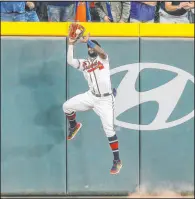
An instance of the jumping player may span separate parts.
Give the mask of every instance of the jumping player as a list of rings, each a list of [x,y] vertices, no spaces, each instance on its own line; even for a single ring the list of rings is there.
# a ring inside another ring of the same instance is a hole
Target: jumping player
[[[106,135],[114,156],[113,165],[110,171],[110,174],[115,174],[119,173],[122,167],[122,163],[119,157],[119,146],[117,136],[114,129],[114,97],[112,91],[111,85],[110,74],[109,60],[108,56],[102,49],[100,45],[97,41],[89,39],[89,34],[81,39],[80,39],[82,43],[87,43],[88,53],[89,57],[86,59],[73,59],[73,47],[75,43],[69,39],[68,43],[68,47],[67,58],[68,64],[81,71],[82,71],[84,76],[88,83],[89,89],[87,92],[78,95],[66,101],[63,105],[63,110],[65,113],[69,122],[69,134],[67,138],[69,140],[73,139],[78,132],[82,126],[82,124],[76,121],[76,112],[80,111],[84,111],[88,110],[93,109],[100,118]]]

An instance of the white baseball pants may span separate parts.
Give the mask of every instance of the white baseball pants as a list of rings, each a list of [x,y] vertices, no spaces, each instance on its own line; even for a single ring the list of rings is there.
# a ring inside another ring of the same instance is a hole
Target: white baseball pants
[[[107,137],[111,137],[115,135],[114,124],[114,97],[115,96],[111,95],[104,97],[97,97],[92,94],[91,91],[87,91],[87,92],[78,95],[66,101],[63,105],[63,111],[67,114],[69,114],[73,112],[83,111],[87,111],[88,110],[93,109],[98,116],[100,117],[105,133]]]

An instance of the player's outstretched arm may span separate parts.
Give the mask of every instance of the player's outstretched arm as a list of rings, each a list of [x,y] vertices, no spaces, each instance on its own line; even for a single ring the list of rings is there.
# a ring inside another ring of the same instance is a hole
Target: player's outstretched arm
[[[107,54],[103,51],[103,49],[94,43],[89,40],[88,41],[89,46],[91,43],[91,45],[98,54],[100,58],[101,57],[102,59],[106,59],[107,58]]]
[[[85,37],[81,39],[81,42],[86,43],[92,48],[96,51],[100,58],[105,59],[107,58],[107,55],[102,48],[97,45],[91,41],[89,39],[90,34],[88,33],[89,34]]]
[[[73,67],[78,69],[80,66],[79,60],[78,59],[74,59],[73,57],[73,53],[74,43],[76,43],[69,40],[68,41],[68,48],[67,57],[67,61],[69,65],[73,66]]]

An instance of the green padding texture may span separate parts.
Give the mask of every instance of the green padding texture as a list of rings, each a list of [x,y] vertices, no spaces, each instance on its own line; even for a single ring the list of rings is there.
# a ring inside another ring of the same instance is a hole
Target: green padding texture
[[[110,169],[112,165],[113,157],[107,138],[103,130],[100,118],[91,110],[84,112],[77,112],[77,121],[82,122],[83,126],[77,136],[66,145],[66,138],[67,129],[65,116],[62,110],[62,106],[65,100],[88,90],[88,86],[81,72],[66,64],[66,42],[64,38],[56,38],[2,37],[1,70],[1,186],[2,193],[71,193],[75,194],[92,192],[98,194],[109,192],[115,193],[134,192],[139,184],[149,191],[155,191],[163,188],[174,189],[181,191],[192,191],[194,180],[194,67],[193,55],[194,51],[193,39],[181,38],[177,39],[151,38],[96,38],[110,58],[110,62],[112,86],[117,88],[117,92],[115,108],[115,127],[119,142],[120,156],[123,163],[123,167],[119,175],[114,176],[110,175]],[[84,58],[88,57],[86,45],[81,43],[76,45],[74,52],[74,58]]]
[[[2,156],[1,163],[1,192],[18,193],[39,192],[43,193],[66,192],[66,156],[65,149],[66,145],[64,133],[65,119],[62,109],[62,105],[66,98],[66,42],[64,39],[46,38],[30,38],[18,37],[12,38],[2,38],[1,45],[2,45],[1,64],[1,121],[1,152]]]
[[[67,165],[67,180],[68,184],[67,189],[68,193],[83,192],[108,192],[135,191],[138,184],[139,175],[139,131],[122,128],[116,126],[116,132],[119,140],[121,160],[123,161],[123,165],[120,175],[114,176],[110,175],[110,169],[112,165],[113,157],[112,152],[110,149],[107,138],[103,130],[100,119],[92,110],[90,111],[77,113],[78,122],[79,121],[83,122],[83,126],[76,138],[67,145],[68,150]],[[131,63],[139,63],[139,46],[138,39],[123,39],[97,38],[105,52],[109,55],[110,61],[110,68],[113,69],[117,67]],[[70,66],[68,66],[68,98],[88,90],[87,82],[84,80],[83,74]],[[74,54],[75,58],[85,58],[88,56],[87,49],[85,44],[78,44],[75,49]],[[123,71],[112,76],[112,83],[117,89],[124,76],[129,71]],[[139,123],[139,112],[138,110],[126,116],[130,118],[134,114],[133,118],[134,122]],[[122,103],[126,103],[129,99],[124,99],[120,103],[117,96],[116,101],[116,106],[120,106]],[[118,97],[120,94],[119,90]]]
[[[142,124],[146,123],[149,118],[153,118],[148,125],[148,130],[141,131],[141,184],[153,190],[156,188],[166,188],[187,191],[192,191],[194,182],[194,119],[193,114],[187,119],[183,118],[194,110],[194,81],[193,73],[194,74],[194,39],[162,39],[164,38],[156,39],[142,38],[140,55],[143,68],[141,72],[140,87],[141,93],[140,98],[143,103],[141,107],[141,117],[140,119]],[[158,108],[156,113],[155,113],[153,104],[158,103]],[[149,100],[147,108],[144,107],[144,101]],[[180,118],[181,120],[180,124],[177,123]],[[152,130],[157,126],[157,130]],[[156,68],[152,68],[155,64]]]

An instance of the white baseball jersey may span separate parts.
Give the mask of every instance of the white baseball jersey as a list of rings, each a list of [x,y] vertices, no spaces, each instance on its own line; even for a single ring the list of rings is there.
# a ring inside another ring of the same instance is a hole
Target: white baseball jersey
[[[84,76],[88,83],[89,88],[93,93],[102,95],[106,93],[112,93],[110,75],[110,69],[108,55],[106,59],[101,59],[98,55],[96,58],[80,59],[74,59],[73,56],[73,45],[69,45],[68,50],[68,56],[67,61],[68,59],[68,64],[79,70],[83,72]]]

